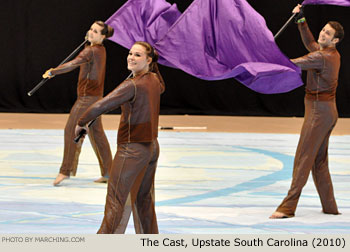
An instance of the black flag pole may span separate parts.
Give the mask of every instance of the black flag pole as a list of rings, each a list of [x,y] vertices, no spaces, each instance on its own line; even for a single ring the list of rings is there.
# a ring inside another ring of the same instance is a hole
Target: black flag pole
[[[298,13],[293,13],[291,16],[286,22],[274,36],[275,41],[279,36],[287,27],[293,20],[294,18]],[[302,6],[303,1],[298,0],[298,1]]]
[[[49,80],[49,78],[44,78],[31,90],[27,93],[29,95],[27,96],[32,96],[37,90]],[[61,65],[65,63],[70,60],[73,55],[79,50],[80,50],[81,47],[85,45],[88,40],[86,38],[85,41],[80,44],[71,54],[62,61],[59,65]]]
[[[74,138],[74,142],[76,143],[80,142],[78,141],[88,132],[84,129],[82,129],[79,133],[79,135]],[[90,121],[87,126],[89,127],[94,123],[96,119],[95,119],[91,121]]]
[[[275,41],[278,37],[287,27],[292,21],[294,18],[298,13],[293,13],[293,14],[281,28],[274,36]]]

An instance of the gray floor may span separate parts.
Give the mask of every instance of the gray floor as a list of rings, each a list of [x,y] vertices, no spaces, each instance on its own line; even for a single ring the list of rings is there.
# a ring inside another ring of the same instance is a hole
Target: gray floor
[[[166,234],[301,234],[305,233],[314,234],[350,234],[350,135],[330,137],[329,160],[337,202],[342,215],[335,216],[322,214],[319,199],[311,178],[304,189],[294,218],[273,221],[268,218],[287,193],[290,183],[294,155],[299,135],[294,134],[204,133],[170,132],[160,132],[159,138],[161,153],[156,178],[156,208],[160,232]],[[0,130],[0,233],[9,233],[46,234],[50,233],[71,234],[92,234],[97,232],[103,216],[106,189],[106,185],[93,183],[99,176],[98,163],[87,138],[81,153],[77,176],[65,181],[58,187],[53,187],[52,183],[59,169],[63,150],[63,130]],[[116,132],[107,130],[107,136],[115,153]],[[131,219],[126,233],[134,233]]]

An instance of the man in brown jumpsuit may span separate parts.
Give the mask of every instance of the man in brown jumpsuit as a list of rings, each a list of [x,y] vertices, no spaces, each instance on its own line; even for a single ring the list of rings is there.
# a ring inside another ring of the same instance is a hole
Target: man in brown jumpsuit
[[[328,166],[328,145],[330,135],[336,123],[338,116],[335,99],[340,63],[340,56],[336,48],[336,44],[341,41],[344,35],[343,27],[337,22],[329,21],[319,34],[318,43],[315,40],[309,29],[304,17],[299,14],[298,25],[301,35],[304,44],[310,53],[300,58],[292,59],[292,62],[299,66],[303,70],[307,70],[306,94],[304,99],[305,105],[305,111],[304,120],[294,161],[293,176],[291,186],[286,197],[270,218],[286,218],[294,216],[297,205],[302,189],[307,181],[310,171],[312,171],[313,179],[320,197],[323,212],[327,214],[339,214],[333,191],[333,188]],[[299,4],[292,12],[299,13],[301,7]]]
[[[83,141],[82,139],[76,144],[74,143],[75,131],[75,127],[78,120],[90,105],[103,97],[106,63],[106,50],[102,43],[106,37],[110,37],[113,33],[113,29],[105,24],[101,21],[95,21],[88,32],[88,39],[91,44],[85,47],[76,58],[64,64],[46,71],[43,77],[48,78],[69,72],[80,67],[77,89],[77,99],[71,110],[64,132],[64,154],[63,159],[58,176],[54,181],[54,185],[58,185],[63,180],[69,178],[70,175],[75,176],[77,171],[78,161]],[[101,118],[97,118],[91,127],[89,134],[89,139],[98,159],[101,175],[102,177],[94,182],[106,182],[109,175],[108,173],[112,162],[112,157],[110,147],[102,126]]]
[[[153,48],[146,42],[136,42],[130,50],[128,58],[128,68],[133,71],[133,78],[128,79],[122,83],[114,90],[101,100],[92,105],[79,119],[76,131],[77,136],[87,123],[102,114],[121,106],[122,112],[118,131],[117,152],[113,161],[108,185],[104,218],[98,233],[110,234],[115,233],[123,233],[130,215],[130,206],[126,201],[130,194],[136,233],[159,233],[154,205],[154,180],[159,152],[159,147],[157,139],[160,104],[160,96],[164,89],[164,82],[158,70],[154,71],[156,64],[156,59]]]

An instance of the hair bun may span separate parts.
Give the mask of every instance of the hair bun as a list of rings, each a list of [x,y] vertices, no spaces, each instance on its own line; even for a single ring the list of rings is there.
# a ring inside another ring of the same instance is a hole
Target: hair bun
[[[102,27],[101,34],[106,36],[105,37],[105,38],[109,38],[109,37],[113,36],[114,32],[114,28],[105,23],[105,22],[99,20],[94,22],[95,23]]]
[[[108,38],[112,36],[113,36],[114,32],[114,30],[111,26],[107,25],[107,31],[106,38]]]

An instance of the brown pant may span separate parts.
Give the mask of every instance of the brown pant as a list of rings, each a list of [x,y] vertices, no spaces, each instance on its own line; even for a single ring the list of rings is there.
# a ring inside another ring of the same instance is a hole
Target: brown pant
[[[289,216],[294,216],[297,205],[302,189],[307,182],[310,171],[312,171],[313,178],[316,188],[321,200],[322,208],[324,213],[334,214],[338,214],[338,210],[333,191],[333,188],[328,166],[328,145],[330,135],[337,121],[338,115],[335,101],[316,101],[305,99],[305,116],[297,149],[294,161],[293,176],[291,186],[286,197],[276,211],[281,212]]]
[[[154,185],[154,180],[159,152],[158,140],[151,143],[137,143],[119,144],[117,150],[115,157],[112,164],[112,168],[108,185],[105,209],[104,218],[98,233],[106,234],[117,233],[124,233],[132,208],[136,233],[157,234],[158,228],[155,210]],[[127,204],[127,199],[131,200]]]
[[[87,109],[89,106],[101,98],[96,96],[86,96],[84,97],[79,97],[72,108],[64,131],[64,154],[62,164],[59,172],[70,177],[70,175],[74,176],[76,175],[79,157],[83,140],[82,138],[77,144],[73,141],[75,137],[75,128],[80,117]],[[112,157],[110,147],[106,136],[103,129],[103,128],[100,116],[94,123],[90,126],[88,135],[92,146],[97,156],[100,167],[101,175],[108,178],[109,171],[112,161]]]

